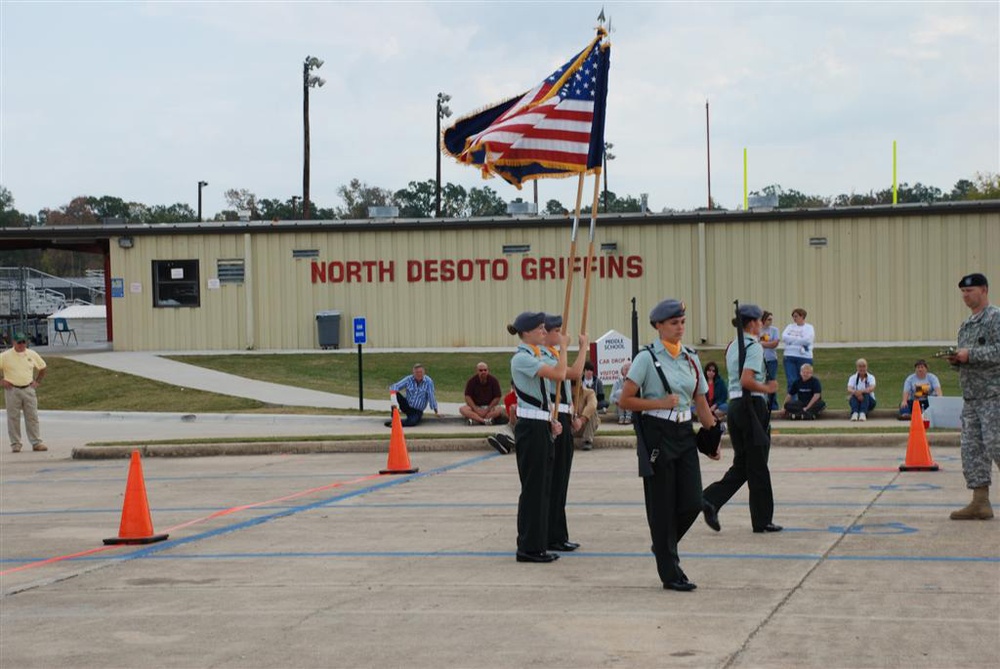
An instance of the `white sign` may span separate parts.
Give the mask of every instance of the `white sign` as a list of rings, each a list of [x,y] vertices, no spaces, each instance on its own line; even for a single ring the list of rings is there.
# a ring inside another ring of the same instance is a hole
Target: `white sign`
[[[221,284],[219,278],[209,278],[207,281],[207,288],[211,290],[219,289]]]
[[[170,271],[171,279],[178,280],[184,278],[184,272],[183,268],[179,267],[175,268],[171,268]]]
[[[594,362],[597,376],[607,388],[620,378],[620,371],[623,364],[632,360],[632,344],[631,339],[612,329],[606,333],[595,342]]]

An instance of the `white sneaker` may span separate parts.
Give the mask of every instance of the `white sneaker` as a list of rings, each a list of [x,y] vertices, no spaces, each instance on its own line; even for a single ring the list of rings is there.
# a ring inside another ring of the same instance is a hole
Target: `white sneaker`
[[[851,414],[850,421],[855,422],[859,420],[859,413],[855,412]]]
[[[468,426],[472,426],[476,425],[476,423],[475,421],[471,419],[467,419],[467,424]]]
[[[868,419],[866,419],[866,414],[864,413],[860,413],[858,419],[859,421],[864,422]]]

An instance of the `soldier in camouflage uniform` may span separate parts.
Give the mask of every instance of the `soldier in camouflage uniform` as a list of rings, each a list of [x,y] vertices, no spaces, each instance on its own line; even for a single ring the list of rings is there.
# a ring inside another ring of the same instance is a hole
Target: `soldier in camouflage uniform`
[[[989,498],[989,489],[993,461],[1000,467],[1000,308],[990,304],[988,296],[988,280],[983,274],[975,273],[963,277],[959,284],[963,300],[973,313],[961,326],[958,335],[958,350],[947,358],[959,371],[964,404],[962,415],[961,455],[967,487],[973,490],[973,501],[964,508],[950,514],[952,520],[986,520],[994,517]]]

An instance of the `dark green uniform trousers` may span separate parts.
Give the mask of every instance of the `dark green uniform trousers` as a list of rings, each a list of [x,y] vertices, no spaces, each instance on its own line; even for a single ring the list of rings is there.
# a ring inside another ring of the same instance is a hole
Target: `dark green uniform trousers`
[[[516,456],[521,488],[518,504],[517,529],[517,549],[523,552],[544,552],[548,544],[548,526],[554,454],[554,447],[548,420],[520,419],[515,423]]]
[[[703,497],[719,511],[746,482],[749,488],[749,502],[752,526],[756,530],[760,530],[772,522],[774,505],[771,481],[768,467],[769,441],[767,434],[770,417],[765,398],[755,396],[749,399],[738,398],[731,400],[727,420],[727,425],[733,448],[733,464],[721,479],[707,487]]]

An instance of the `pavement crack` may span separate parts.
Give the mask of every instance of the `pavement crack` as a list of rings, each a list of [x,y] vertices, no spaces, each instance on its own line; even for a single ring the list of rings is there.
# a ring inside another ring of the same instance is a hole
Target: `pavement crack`
[[[724,669],[730,669],[747,649],[756,636],[766,627],[785,606],[788,601],[799,591],[810,577],[828,558],[839,546],[858,523],[875,505],[884,493],[886,489],[897,481],[900,475],[898,470],[889,482],[882,486],[877,493],[869,502],[851,521],[843,530],[837,538],[802,576],[799,580],[772,608],[754,629],[750,632],[740,648],[730,655],[721,666]]]

